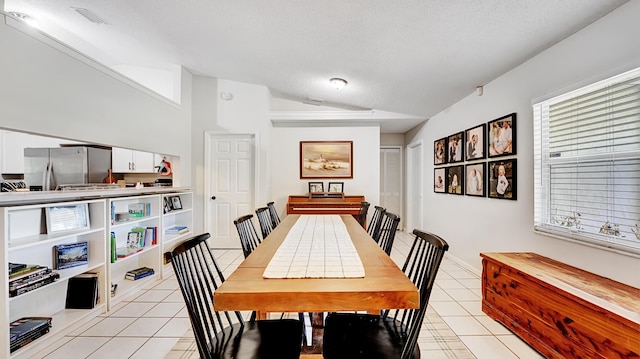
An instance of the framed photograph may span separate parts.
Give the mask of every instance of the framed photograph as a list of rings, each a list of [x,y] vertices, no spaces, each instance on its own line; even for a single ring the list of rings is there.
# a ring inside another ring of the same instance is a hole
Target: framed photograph
[[[447,163],[455,163],[464,161],[464,132],[460,132],[455,134],[448,137],[447,140],[448,145],[447,158]]]
[[[509,159],[507,160],[493,161],[488,163],[489,193],[489,198],[495,198],[517,200],[517,159]]]
[[[516,154],[516,113],[513,113],[496,119],[487,123],[487,134],[489,147],[488,150],[488,156],[489,158]]]
[[[328,185],[328,192],[344,192],[343,187],[344,189],[344,182],[329,182]]]
[[[469,161],[486,158],[486,153],[485,149],[486,147],[485,134],[486,124],[482,124],[476,127],[472,128],[465,131],[465,159]]]
[[[469,164],[465,165],[465,180],[466,184],[465,189],[465,195],[472,196],[486,197],[486,188],[484,178],[486,171],[486,163],[482,162],[483,163]]]
[[[353,178],[353,141],[300,141],[300,179],[335,178]]]
[[[55,269],[60,270],[77,266],[88,264],[88,242],[82,242],[58,245],[54,246],[54,255]]]
[[[165,214],[171,211],[172,211],[172,206],[171,199],[168,197],[164,197],[163,200],[163,211]]]
[[[319,192],[324,192],[324,189],[323,182],[309,182],[308,184],[310,193]]]
[[[446,164],[447,158],[446,154],[447,150],[447,145],[446,138],[441,138],[441,139],[434,141],[434,165],[437,165]]]
[[[447,193],[452,194],[462,195],[464,186],[464,165],[459,165],[446,168],[446,179],[447,177],[446,183]]]
[[[183,208],[182,205],[181,200],[179,196],[171,196],[170,198],[171,202],[171,206],[173,210],[179,210]]]
[[[439,193],[446,193],[445,186],[446,188],[446,180],[445,182],[446,177],[445,168],[443,167],[441,168],[434,168],[434,192]]]
[[[88,230],[90,227],[88,204],[84,203],[85,204],[68,205],[47,207],[45,212],[47,229],[48,234],[58,233],[70,231]]]

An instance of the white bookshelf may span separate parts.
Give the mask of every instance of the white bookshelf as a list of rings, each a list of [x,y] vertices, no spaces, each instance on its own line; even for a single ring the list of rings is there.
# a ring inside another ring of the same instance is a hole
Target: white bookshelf
[[[162,221],[162,253],[170,251],[178,245],[181,241],[194,235],[193,230],[193,192],[178,192],[176,193],[166,193],[162,195],[163,210]],[[187,232],[180,234],[169,234],[165,233],[166,229],[174,226],[185,226],[189,229]],[[179,197],[182,208],[179,209],[169,208],[167,212],[164,205],[166,199],[169,203],[173,203],[172,199],[177,196]]]
[[[101,199],[86,200],[0,207],[0,227],[2,231],[2,250],[0,250],[0,280],[4,293],[0,300],[3,308],[0,312],[0,338],[4,343],[1,347],[0,357],[9,358],[27,358],[37,351],[43,349],[50,339],[60,337],[80,323],[107,311],[107,248],[104,239],[107,233],[105,224],[107,219],[105,200]],[[8,292],[9,277],[8,262],[16,263],[35,264],[48,267],[57,271],[60,277],[57,281],[15,297],[9,297]],[[93,309],[65,309],[66,293],[69,278],[85,272],[93,272],[98,274],[99,282],[99,301]],[[8,323],[24,317],[52,317],[52,326],[49,333],[10,354],[9,330]],[[88,209],[89,227],[75,230],[47,233],[46,218],[47,208],[81,205],[86,205]],[[54,260],[54,246],[82,242],[88,242],[88,263],[69,268],[56,270]]]
[[[161,279],[161,240],[162,236],[160,220],[161,216],[160,194],[146,195],[110,198],[108,202],[109,212],[110,213],[106,241],[106,245],[109,250],[106,257],[108,272],[109,290],[114,283],[117,287],[114,297],[109,295],[108,310],[110,310],[124,298],[143,288],[147,283]],[[156,241],[152,242],[147,237],[147,242],[138,252],[122,258],[116,258],[115,262],[111,263],[111,233],[115,234],[117,248],[127,247],[127,240],[128,234],[134,227],[151,228],[156,228]],[[153,268],[155,274],[135,281],[125,279],[126,272],[141,267],[148,267]],[[141,204],[147,207],[148,211],[140,218],[129,217],[129,210],[131,206]]]

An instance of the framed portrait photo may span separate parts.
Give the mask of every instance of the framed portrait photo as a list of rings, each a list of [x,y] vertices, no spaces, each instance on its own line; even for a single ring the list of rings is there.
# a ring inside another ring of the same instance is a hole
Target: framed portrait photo
[[[459,165],[446,168],[446,175],[447,181],[446,183],[447,193],[451,194],[462,195],[464,186],[464,165]]]
[[[182,209],[182,205],[181,200],[179,196],[172,196],[170,197],[171,201],[171,206],[173,210],[178,210]]]
[[[486,147],[485,134],[486,124],[481,124],[481,125],[471,128],[465,131],[465,159],[469,161],[486,158]]]
[[[502,156],[512,155],[516,154],[516,113],[513,113],[488,122],[487,125],[488,149],[488,157],[490,158]]]
[[[324,192],[324,189],[323,182],[309,182],[308,184],[309,188],[309,192],[312,193],[320,192]]]
[[[486,170],[486,163],[482,162],[483,163],[469,164],[465,165],[465,195],[471,196],[486,197],[486,189],[484,177]]]
[[[441,138],[441,139],[434,141],[434,165],[439,165],[446,164],[447,162],[447,145],[446,138]]]
[[[445,168],[443,167],[441,168],[434,168],[434,192],[437,193],[446,193],[446,177]]]
[[[353,178],[353,141],[300,141],[300,179],[331,178]]]
[[[488,197],[493,198],[516,200],[517,198],[517,159],[509,159],[507,160],[492,161],[488,163],[489,193]]]
[[[329,182],[328,185],[328,192],[344,192],[344,182]]]
[[[448,137],[447,140],[448,147],[447,152],[447,163],[455,163],[464,161],[464,132],[459,132]]]

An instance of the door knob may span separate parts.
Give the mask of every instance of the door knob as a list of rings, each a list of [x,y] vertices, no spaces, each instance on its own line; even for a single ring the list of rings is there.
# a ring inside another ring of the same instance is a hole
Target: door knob
[[[211,199],[214,200],[216,199],[216,196],[212,196]]]

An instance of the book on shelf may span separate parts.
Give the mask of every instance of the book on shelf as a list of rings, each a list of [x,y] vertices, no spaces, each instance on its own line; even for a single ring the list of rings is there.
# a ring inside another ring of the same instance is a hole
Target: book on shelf
[[[88,242],[84,241],[84,242],[71,243],[67,244],[57,245],[53,247],[54,253],[54,259],[55,269],[59,270],[88,264]]]
[[[48,269],[48,267],[37,265],[26,265],[25,267],[9,275],[9,281],[12,282],[10,281],[21,279],[27,276],[33,276]]]
[[[130,256],[143,250],[143,248],[139,247],[130,247],[126,246],[128,247],[120,247],[116,248],[116,254],[117,258],[125,258]]]
[[[129,218],[133,219],[138,218],[143,218],[151,215],[151,204],[149,203],[133,203],[128,205]]]
[[[127,271],[125,275],[125,279],[132,280],[136,280],[149,276],[153,275],[155,272],[152,268],[146,267],[142,267],[133,270]]]
[[[189,232],[189,228],[187,226],[179,225],[175,225],[165,229],[165,234],[182,234],[187,233]]]
[[[9,262],[8,264],[9,274],[10,275],[20,271],[27,268],[27,264],[19,263],[13,263]]]
[[[39,273],[33,273],[15,280],[9,281],[9,297],[15,297],[54,282],[60,278],[60,275],[56,272],[48,268],[44,267]]]
[[[28,344],[47,333],[48,333],[51,326],[52,318],[50,317],[23,317],[9,324],[10,330],[10,352],[13,352]]]
[[[99,277],[98,273],[82,273],[82,274],[69,278],[68,283],[66,297],[65,308],[70,309],[93,309],[99,301]]]
[[[132,227],[128,234],[127,241],[127,245],[133,247],[146,247],[146,241],[145,237],[147,232],[145,227]]]

